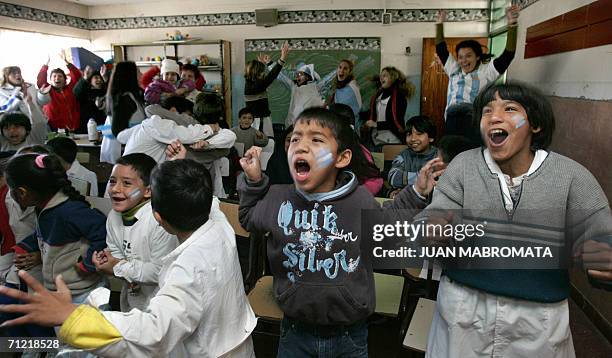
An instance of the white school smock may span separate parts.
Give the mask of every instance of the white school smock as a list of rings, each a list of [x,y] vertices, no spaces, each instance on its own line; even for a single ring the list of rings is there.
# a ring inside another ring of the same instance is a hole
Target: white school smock
[[[105,311],[100,313],[120,332],[123,339],[94,350],[95,354],[106,357],[254,357],[250,335],[256,325],[257,320],[250,306],[244,290],[233,229],[219,208],[219,201],[214,197],[209,220],[192,234],[188,239],[163,259],[159,279],[159,291],[144,311],[134,310],[127,313]]]
[[[66,172],[68,178],[71,182],[75,179],[83,181],[90,183],[90,189],[89,196],[98,196],[98,183],[96,174],[83,166],[76,160],[71,164],[71,166]]]
[[[121,143],[126,144],[123,155],[134,153],[143,153],[149,155],[159,163],[166,160],[165,152],[167,145],[175,140],[179,140],[182,144],[191,144],[199,140],[203,140],[213,135],[212,129],[207,125],[198,125],[181,126],[171,120],[161,118],[157,115],[153,115],[138,125],[125,130],[118,134],[117,140]]]
[[[121,310],[126,312],[133,308],[144,310],[158,289],[159,273],[162,266],[162,258],[174,250],[178,245],[178,239],[164,230],[155,220],[150,201],[139,209],[135,214],[136,222],[130,226],[125,226],[122,219],[121,213],[111,210],[108,216],[106,225],[107,233],[107,245],[112,255],[121,260],[113,269],[115,276],[124,280],[120,298]],[[128,287],[129,283],[135,283],[139,284],[139,290],[130,294]]]

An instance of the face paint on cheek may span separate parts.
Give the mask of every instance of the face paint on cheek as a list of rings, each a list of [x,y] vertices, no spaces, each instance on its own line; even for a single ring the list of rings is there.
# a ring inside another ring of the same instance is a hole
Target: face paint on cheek
[[[512,118],[512,119],[515,124],[515,128],[517,129],[521,127],[527,123],[526,119],[523,117],[519,115],[514,115]]]
[[[128,195],[129,198],[132,199],[136,199],[140,197],[142,193],[140,189],[137,188],[129,194]]]
[[[333,157],[332,153],[328,150],[326,149],[322,149],[324,150],[319,151],[316,156],[316,161],[317,165],[321,168],[325,168],[329,166],[333,163]]]

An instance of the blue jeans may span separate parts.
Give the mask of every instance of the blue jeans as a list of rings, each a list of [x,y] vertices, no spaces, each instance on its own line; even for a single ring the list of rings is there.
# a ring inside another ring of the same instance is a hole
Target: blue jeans
[[[292,358],[311,357],[324,358],[345,357],[347,358],[368,357],[368,348],[367,344],[368,330],[367,323],[363,322],[343,327],[339,326],[335,333],[327,327],[320,330],[315,326],[305,325],[295,320],[284,318],[281,324],[280,340],[277,357],[282,358]]]

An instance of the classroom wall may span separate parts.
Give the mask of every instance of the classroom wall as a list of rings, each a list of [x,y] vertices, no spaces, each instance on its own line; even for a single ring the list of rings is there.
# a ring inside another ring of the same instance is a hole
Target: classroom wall
[[[0,16],[0,28],[12,29],[16,30],[36,32],[62,36],[66,36],[90,39],[90,31],[86,29],[82,29],[66,26],[62,26],[46,22],[26,20],[20,18],[4,16]],[[74,3],[56,0],[37,1],[33,0],[7,0],[3,3],[22,5],[32,8],[45,10],[80,18],[88,18],[89,14],[89,7]]]
[[[609,201],[612,201],[612,170],[609,162],[612,151],[612,81],[612,45],[603,46],[528,59],[524,59],[524,48],[526,31],[528,27],[593,2],[592,0],[540,0],[521,12],[519,20],[519,31],[517,51],[515,59],[508,71],[508,78],[529,83],[541,89],[551,100],[557,122],[551,149],[575,160],[591,171],[605,191]],[[603,330],[609,336],[612,332],[612,306],[611,293],[591,288],[582,271],[573,271],[572,282],[578,291],[600,316],[593,320],[602,324]]]
[[[309,23],[283,24],[268,28],[246,25],[191,27],[180,28],[182,33],[188,33],[193,37],[228,40],[232,42],[232,65],[233,105],[235,114],[244,104],[243,94],[244,39],[279,38],[337,37],[381,37],[381,66],[394,66],[405,72],[408,77],[420,88],[422,37],[435,37],[435,28],[433,22],[411,22],[395,23],[390,26],[384,26],[379,23],[361,23],[335,23],[313,24]],[[169,3],[159,3],[149,4],[145,7],[138,4],[115,6],[102,6],[90,7],[89,18],[105,18],[139,16],[152,16],[166,14],[191,14],[225,12],[248,12],[260,8],[277,8],[284,11],[305,9],[306,4],[286,1],[269,1],[255,0],[236,4],[215,0],[204,2],[187,1],[183,8],[175,8]],[[155,28],[144,30],[97,30],[91,32],[92,41],[97,49],[108,48],[111,43],[127,43],[137,41],[147,41],[161,39],[174,28]],[[382,2],[376,3],[362,0],[352,1],[317,1],[308,3],[306,8],[319,10],[336,9],[363,9],[378,8]],[[487,21],[480,22],[457,22],[449,23],[446,29],[447,36],[481,36],[487,33]],[[456,8],[457,4],[451,1],[434,1],[427,4],[428,8]],[[409,104],[407,116],[418,114],[420,103],[417,95]],[[468,1],[461,4],[463,8],[486,8],[486,1]],[[409,8],[401,1],[387,1],[387,8]],[[405,56],[405,49],[409,45],[413,53],[409,56]]]
[[[435,33],[432,12],[426,20],[420,19],[413,22],[396,22],[387,27],[377,22],[333,23],[299,23],[283,24],[268,28],[258,27],[253,24],[239,25],[185,27],[170,27],[105,30],[92,29],[88,31],[73,27],[52,25],[40,22],[0,17],[0,26],[5,23],[4,27],[51,33],[63,32],[71,36],[89,36],[96,50],[110,50],[110,44],[160,40],[168,33],[177,29],[192,36],[207,39],[224,39],[232,42],[232,73],[234,114],[244,105],[242,94],[244,62],[244,40],[266,38],[345,37],[381,37],[381,66],[395,66],[404,72],[420,88],[422,37],[433,37]],[[425,3],[410,3],[400,0],[377,1],[361,0],[318,0],[307,2],[268,0],[248,0],[237,3],[219,0],[198,1],[194,0],[182,1],[179,6],[173,2],[150,2],[118,5],[86,6],[54,0],[47,2],[39,2],[27,0],[11,0],[12,3],[66,14],[92,20],[160,16],[252,12],[256,9],[267,8],[276,8],[280,11],[358,9],[402,9],[457,9],[457,2],[450,0],[435,0]],[[445,29],[446,36],[484,36],[487,32],[486,17],[476,21],[449,22]],[[461,1],[459,9],[487,9],[487,0]],[[420,101],[416,95],[409,104],[407,115],[419,114]],[[405,56],[405,49],[411,46],[411,56]],[[417,17],[424,15],[417,11]]]

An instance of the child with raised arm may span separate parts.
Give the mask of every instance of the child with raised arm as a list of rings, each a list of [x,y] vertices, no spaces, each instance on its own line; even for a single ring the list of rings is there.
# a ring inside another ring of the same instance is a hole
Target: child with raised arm
[[[478,93],[504,73],[512,61],[516,50],[517,32],[517,23],[520,9],[518,5],[512,5],[506,12],[508,27],[506,46],[502,54],[497,58],[484,64],[484,61],[491,58],[492,54],[483,54],[482,45],[475,40],[468,40],[462,41],[455,47],[456,59],[449,53],[444,37],[443,24],[446,18],[446,11],[440,10],[436,24],[436,53],[444,67],[444,70],[449,78],[447,93],[447,101],[445,112],[454,104],[466,102],[473,103]]]
[[[175,236],[168,233],[155,221],[151,205],[150,175],[157,163],[154,159],[143,153],[133,153],[121,157],[114,166],[109,180],[108,191],[113,210],[109,213],[106,224],[108,249],[94,253],[93,262],[97,270],[124,280],[120,298],[121,311],[127,312],[134,308],[144,310],[158,289],[158,278],[163,258],[179,245]]]
[[[50,75],[51,85],[47,81],[47,77],[49,58],[46,64],[42,66],[37,77],[37,86],[42,89],[50,85],[51,89],[49,92],[50,98],[50,102],[42,107],[48,119],[49,126],[54,130],[64,128],[70,131],[74,131],[80,127],[80,115],[79,104],[73,92],[73,90],[82,75],[79,69],[69,62],[62,53],[61,57],[65,62],[70,74],[70,81],[68,81],[66,74],[62,69],[58,68],[52,70]]]
[[[24,313],[26,315],[5,324],[12,325],[31,322],[49,326],[61,325],[59,338],[72,346],[89,350],[98,355],[108,357],[220,357],[241,358],[254,357],[253,346],[250,335],[256,324],[256,319],[245,295],[233,229],[220,210],[218,199],[213,199],[211,180],[205,167],[193,160],[174,160],[158,164],[151,176],[152,206],[154,218],[165,230],[178,238],[180,245],[163,259],[159,279],[160,289],[144,310],[133,309],[128,313],[101,311],[88,305],[75,305],[70,302],[68,290],[61,277],[56,278],[58,293],[49,292],[26,272],[18,273],[37,294],[28,295],[13,289],[0,288],[0,293],[23,301],[28,304],[0,306],[0,311]]]
[[[359,185],[358,179],[362,174],[356,171],[365,160],[350,126],[331,111],[321,108],[312,108],[304,111],[296,120],[288,152],[289,168],[295,184],[269,186],[269,178],[262,173],[259,160],[260,148],[252,147],[240,161],[244,171],[237,184],[240,197],[240,220],[243,227],[250,231],[271,232],[272,236],[267,243],[267,253],[274,279],[274,294],[284,315],[281,325],[281,338],[278,353],[278,357],[316,356],[319,344],[329,345],[330,357],[367,355],[367,318],[375,309],[375,295],[369,238],[363,236],[359,219],[362,209],[380,208],[369,192]],[[355,161],[355,156],[360,154],[362,159]]]
[[[257,60],[252,60],[247,63],[245,67],[245,84],[244,91],[246,107],[252,111],[255,121],[255,125],[256,129],[263,132],[269,137],[274,137],[268,100],[267,89],[278,76],[286,62],[289,51],[289,46],[287,41],[281,46],[281,54],[279,60],[272,62],[269,55],[260,55]],[[272,66],[267,73],[266,66]]]

